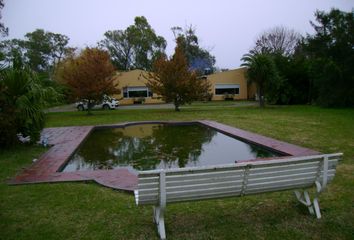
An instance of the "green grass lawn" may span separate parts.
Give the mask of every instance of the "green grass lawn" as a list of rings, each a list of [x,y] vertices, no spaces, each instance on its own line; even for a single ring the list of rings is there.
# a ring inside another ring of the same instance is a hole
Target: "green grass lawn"
[[[178,113],[168,109],[95,111],[93,116],[86,116],[83,112],[48,113],[46,127],[105,124],[129,121],[160,120],[184,120],[209,119],[316,150],[326,153],[343,152],[344,157],[338,168],[337,174],[334,180],[320,197],[320,204],[323,217],[319,221],[311,216],[303,206],[297,203],[292,191],[288,191],[236,198],[174,204],[168,205],[165,217],[168,239],[324,239],[353,239],[354,225],[354,109],[326,109],[309,106],[274,106],[261,109],[254,107],[234,107],[229,103],[197,103],[183,109]],[[0,239],[157,239],[156,228],[152,221],[152,207],[136,207],[133,195],[109,189],[93,183],[75,183],[43,184],[16,186],[6,186],[5,181],[27,166],[47,149],[36,146],[24,146],[0,151]]]

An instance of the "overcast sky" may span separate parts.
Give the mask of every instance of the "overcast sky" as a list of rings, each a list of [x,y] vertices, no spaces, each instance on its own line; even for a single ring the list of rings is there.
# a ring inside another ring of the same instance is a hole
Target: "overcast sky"
[[[59,0],[5,0],[5,6],[2,12],[2,21],[10,31],[9,38],[23,38],[25,33],[34,31],[37,27],[53,32],[67,35],[70,39],[70,45],[77,47],[94,46],[99,40],[103,39],[104,32],[108,30],[123,29],[132,24],[135,16],[145,16],[150,24],[157,34],[162,36],[168,41],[167,53],[171,55],[175,46],[173,34],[170,29],[174,26],[179,26],[183,27],[191,24],[196,27],[201,46],[209,50],[217,58],[216,66],[223,68],[237,68],[241,64],[240,59],[252,46],[256,37],[263,31],[279,25],[294,29],[302,34],[314,32],[308,21],[314,20],[314,13],[316,9],[328,11],[334,7],[346,11],[352,11],[354,4],[354,0],[245,0],[241,1],[223,0],[177,0],[173,1],[163,0]]]

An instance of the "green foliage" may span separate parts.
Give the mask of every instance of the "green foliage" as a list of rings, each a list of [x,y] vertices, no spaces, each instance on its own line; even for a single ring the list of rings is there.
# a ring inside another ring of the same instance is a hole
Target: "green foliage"
[[[162,54],[163,54],[166,47],[166,41],[162,36],[158,36],[152,28],[145,17],[141,16],[142,17],[136,17],[134,21],[134,25],[130,25],[126,30],[118,30],[108,31],[104,34],[105,38],[98,44],[102,47],[108,50],[111,56],[111,59],[114,66],[120,70],[140,69],[151,70],[153,62]]]
[[[196,34],[196,29],[192,26],[187,27],[189,28],[183,29],[180,27],[173,27],[172,30],[177,41],[177,38],[179,42],[184,51],[184,55],[186,56],[189,68],[193,71],[196,71],[198,75],[204,75],[205,69],[213,70],[216,61],[214,56],[211,55],[209,51],[200,47],[198,38]]]
[[[56,63],[60,62],[62,58],[66,56],[71,50],[67,46],[69,39],[67,36],[50,32],[45,31],[42,29],[38,29],[33,32],[28,33],[25,35],[26,39],[24,43],[26,50],[25,55],[28,60],[28,63],[32,70],[39,72],[42,71],[47,71],[54,67]]]
[[[304,50],[311,62],[310,68],[310,72],[316,92],[316,102],[321,105],[330,107],[337,106],[354,106],[354,70],[353,66],[354,58],[354,17],[352,12],[343,12],[333,8],[329,13],[318,11],[315,13],[317,24],[312,22],[311,23],[316,32],[314,36],[308,36],[303,45]]]
[[[164,56],[155,61],[153,67],[153,71],[149,74],[147,86],[155,93],[162,96],[163,100],[166,102],[173,102],[175,106],[175,111],[180,111],[179,106],[199,100],[206,96],[210,87],[210,83],[204,79],[197,77],[195,72],[190,70],[185,56],[183,47],[178,39],[174,54],[171,59],[168,59]]]
[[[105,51],[95,48],[86,48],[79,56],[66,59],[65,61],[61,63],[56,72],[56,79],[67,86],[70,89],[73,99],[79,100],[88,99],[88,114],[92,114],[90,111],[94,102],[100,101],[104,95],[111,95],[120,91],[116,87],[117,83],[115,83],[113,77],[115,70],[110,60],[109,54]]]
[[[304,104],[311,103],[311,99],[312,89],[311,82],[309,74],[309,62],[304,55],[295,53],[294,55],[290,57],[287,61],[284,61],[284,67],[278,67],[279,72],[286,78],[287,82],[287,87],[289,95],[288,102],[279,102],[282,104]]]
[[[267,99],[274,104],[304,104],[309,102],[310,98],[310,86],[309,65],[309,61],[302,55],[295,54],[290,56],[286,56],[277,54],[270,54],[273,60],[279,74],[279,78],[273,86],[270,86],[272,91],[268,91]]]
[[[18,140],[16,137],[17,132],[16,125],[16,119],[14,114],[4,113],[2,108],[1,110],[0,108],[0,148],[12,145],[14,145]],[[1,99],[0,102],[1,107],[3,107],[4,101],[4,99]],[[0,93],[2,93],[1,89]]]
[[[282,26],[278,26],[262,33],[257,39],[254,48],[250,51],[255,54],[266,54],[271,57],[276,67],[279,77],[271,80],[272,83],[267,86],[267,92],[266,96],[268,103],[277,104],[299,104],[308,103],[310,94],[310,79],[308,71],[309,67],[308,61],[304,56],[299,45],[301,39],[301,35],[295,31]]]
[[[272,84],[268,86],[265,95],[269,103],[280,104],[287,104],[310,103],[315,102],[322,106],[354,106],[354,68],[352,67],[354,60],[354,27],[353,12],[346,13],[336,9],[332,9],[329,13],[318,11],[315,13],[316,19],[316,23],[310,22],[316,32],[314,35],[309,35],[304,39],[300,39],[300,35],[293,31],[282,27],[277,27],[261,34],[256,41],[254,49],[250,52],[254,54],[268,54],[273,59],[280,77],[272,79]]]
[[[41,85],[36,73],[35,73],[27,67],[23,65],[20,59],[15,59],[13,65],[1,71],[0,80],[0,93],[1,99],[0,114],[2,119],[6,119],[6,121],[2,122],[2,134],[4,135],[1,140],[1,146],[4,146],[12,144],[16,141],[16,133],[21,133],[25,136],[30,136],[32,142],[36,142],[39,138],[40,132],[44,125],[44,114],[42,110],[45,107],[49,100],[56,96],[56,92],[51,88],[45,88]]]
[[[56,65],[66,56],[71,54],[75,49],[68,47],[69,38],[65,35],[54,33],[40,29],[35,30],[35,31],[27,33],[24,40],[19,39],[15,39],[5,40],[0,42],[0,50],[1,52],[0,59],[5,61],[7,64],[11,64],[14,58],[21,57],[22,61],[26,63],[31,69],[37,72],[45,72],[52,75]]]
[[[68,56],[73,54],[74,49],[67,46],[69,38],[67,36],[46,31],[39,29],[26,34],[24,40],[16,39],[4,40],[0,42],[0,60],[4,62],[7,66],[11,66],[12,62],[16,59],[21,61],[38,74],[39,82],[44,88],[50,87],[63,96],[68,95],[68,88],[53,80],[53,76],[56,67],[64,57]],[[64,98],[57,98],[48,101],[52,105],[56,105],[58,101],[62,102]]]
[[[282,79],[279,77],[276,66],[271,56],[267,54],[263,54],[255,53],[251,51],[250,53],[244,55],[241,60],[244,62],[242,65],[248,68],[247,73],[247,78],[250,83],[255,83],[257,86],[257,90],[259,99],[260,107],[265,107],[265,98],[271,102],[275,102],[275,93],[281,88],[282,84]]]
[[[24,63],[26,60],[25,54],[26,50],[24,44],[25,44],[23,40],[17,39],[12,39],[8,40],[4,40],[0,42],[0,60],[7,64],[11,64],[15,58],[20,58]]]
[[[0,22],[0,35],[3,36],[8,36],[8,31],[9,31],[7,27],[5,27],[4,23]],[[4,6],[4,1],[2,0],[0,0],[0,12]],[[2,18],[1,11],[0,13],[0,19]]]
[[[112,63],[117,69],[122,70],[127,70],[133,67],[133,48],[132,43],[130,39],[129,33],[125,30],[111,30],[113,31],[108,31],[104,33],[105,39],[98,44],[104,48],[108,50],[110,54]]]

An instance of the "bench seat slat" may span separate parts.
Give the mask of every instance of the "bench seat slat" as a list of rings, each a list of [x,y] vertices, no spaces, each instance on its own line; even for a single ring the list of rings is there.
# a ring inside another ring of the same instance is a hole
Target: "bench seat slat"
[[[152,188],[155,188],[159,186],[159,183],[158,182],[154,182],[152,183],[138,183],[138,188],[141,190]]]
[[[310,187],[314,185],[314,182],[312,181],[305,182],[307,181],[300,182],[302,181],[298,182],[294,181],[295,182],[285,183],[280,183],[276,185],[264,185],[260,187],[254,186],[247,188],[246,193],[246,194],[250,194],[254,192],[260,192],[258,193],[265,192],[270,192],[280,190],[278,189],[287,190],[299,188],[303,188]],[[328,179],[329,182],[333,180],[334,176],[335,175],[331,175]]]
[[[231,192],[217,193],[213,193],[203,194],[196,196],[185,196],[184,198],[176,197],[175,198],[173,197],[168,198],[168,201],[172,203],[175,202],[193,201],[198,200],[216,199],[223,198],[236,197],[241,195],[241,191],[229,191]]]
[[[151,198],[147,199],[149,198],[140,199],[139,197],[138,202],[137,204],[140,205],[153,205],[158,203],[158,199],[156,198]]]
[[[219,188],[226,187],[232,187],[237,186],[241,187],[243,181],[244,180],[240,179],[238,180],[230,181],[228,180],[224,181],[220,181],[204,183],[195,183],[191,182],[187,185],[183,185],[179,186],[178,185],[166,187],[166,191],[168,195],[169,192],[181,191],[194,190],[203,190]],[[139,191],[141,195],[152,193],[158,193],[158,185],[157,187],[151,188],[142,189]]]
[[[207,171],[203,170],[204,171],[197,171],[197,170],[192,173],[190,171],[188,172],[180,172],[177,176],[177,174],[166,173],[166,181],[171,181],[190,180],[194,180],[199,179],[210,178],[215,177],[215,178],[219,177],[234,176],[239,175],[243,173],[243,168],[233,168],[235,169],[231,169],[228,171],[219,171],[211,169],[212,170]]]
[[[214,189],[220,187],[220,188],[225,187],[242,187],[242,180],[237,180],[235,181],[228,181],[211,183],[197,184],[193,184],[180,186],[166,187],[166,190],[167,194],[171,192],[177,191],[194,190],[201,190]]]
[[[200,196],[205,195],[209,195],[211,194],[216,195],[221,194],[228,193],[232,192],[237,193],[241,192],[241,186],[228,186],[224,187],[212,188],[204,189],[200,189],[196,190],[196,189],[191,190],[177,191],[170,192],[166,195],[168,200],[171,198],[178,198],[183,199],[186,197]]]
[[[307,178],[290,179],[279,181],[272,181],[260,183],[251,183],[247,185],[247,191],[252,189],[256,189],[260,188],[269,189],[273,187],[284,186],[296,184],[303,184],[307,185],[309,183],[313,185],[314,185],[315,179],[314,177],[305,177]],[[335,176],[333,175],[329,175],[331,176],[327,179],[331,181],[331,177]]]
[[[241,191],[241,187],[237,188],[233,187],[229,187],[227,188],[219,188],[202,190],[194,191],[196,190],[188,191],[180,191],[172,192],[167,194],[167,200],[168,202],[175,201],[185,201],[186,199],[195,198],[207,198],[227,196],[235,196],[240,195]],[[145,195],[143,196],[139,195],[135,197],[138,198],[138,202],[140,205],[143,204],[154,204],[158,202],[158,194],[154,194],[156,195]]]
[[[250,169],[250,173],[253,175],[257,176],[262,177],[270,176],[276,174],[283,175],[300,173],[313,171],[311,172],[317,172],[319,167],[317,166],[319,165],[307,168],[300,167],[298,168],[293,167],[293,168],[279,170],[277,171],[265,171],[263,172],[257,171],[254,169]],[[335,167],[332,167],[328,169],[331,170],[335,169]]]
[[[253,172],[258,173],[265,173],[269,172],[280,171],[284,170],[285,171],[293,169],[303,168],[304,169],[309,168],[318,167],[321,162],[317,160],[318,161],[314,161],[306,163],[293,163],[288,165],[272,166],[263,165],[253,166],[251,168]],[[337,163],[336,161],[330,161],[329,164],[329,168],[335,168]]]
[[[189,177],[193,179],[200,176],[223,175],[229,175],[240,173],[242,173],[244,169],[247,165],[250,165],[254,171],[266,172],[267,171],[277,171],[283,169],[288,169],[293,167],[297,168],[301,166],[308,167],[312,166],[315,167],[321,162],[317,159],[315,160],[310,160],[305,162],[301,162],[284,165],[285,164],[279,165],[270,164],[254,165],[251,162],[242,166],[235,165],[231,167],[221,168],[204,168],[191,170],[187,170],[179,169],[175,172],[171,172],[168,168],[166,171],[166,179],[175,180],[179,180],[181,177],[186,179]],[[139,175],[140,178],[144,178],[144,176]]]
[[[228,182],[238,181],[243,179],[243,174],[237,174],[239,175],[230,176],[222,177],[224,176],[214,177],[209,177],[209,178],[206,176],[202,178],[198,179],[183,179],[183,178],[178,181],[171,181],[167,180],[166,183],[166,187],[183,186],[193,185],[198,184],[208,184],[226,182],[230,181]]]
[[[271,192],[282,191],[295,189],[311,187],[313,186],[313,183],[311,181],[310,183],[304,184],[305,183],[297,184],[293,184],[280,186],[268,188],[256,188],[247,190],[246,195],[250,195],[254,194]]]
[[[284,174],[280,174],[274,173],[273,175],[269,175],[265,177],[263,176],[257,176],[250,174],[249,173],[248,180],[248,184],[256,183],[260,182],[259,183],[271,181],[279,181],[289,179],[293,179],[293,180],[305,177],[312,177],[315,181],[317,172],[313,171],[309,172],[298,172],[294,174],[287,174],[289,175]],[[334,176],[335,170],[332,170],[328,171],[329,176],[331,174],[333,174]],[[323,175],[319,175],[320,177]]]
[[[216,176],[214,175],[209,177],[205,175],[201,176],[198,178],[193,179],[189,178],[186,179],[182,178],[177,181],[178,180],[175,180],[171,181],[170,179],[166,179],[166,186],[168,187],[181,186],[185,186],[199,184],[209,184],[229,181],[233,181],[242,180],[243,178],[243,173],[236,175],[229,174],[231,175],[222,176],[224,175]],[[148,183],[138,183],[138,188],[142,190],[152,188],[158,187],[159,184],[157,180],[156,182]]]
[[[157,176],[151,177],[152,176],[147,177],[143,175],[139,175],[139,183],[147,183],[158,182],[159,178],[159,175],[158,174],[154,174]]]
[[[139,190],[139,194],[142,196],[146,195],[153,194],[157,195],[159,190],[158,186],[154,188],[150,188],[144,189]]]

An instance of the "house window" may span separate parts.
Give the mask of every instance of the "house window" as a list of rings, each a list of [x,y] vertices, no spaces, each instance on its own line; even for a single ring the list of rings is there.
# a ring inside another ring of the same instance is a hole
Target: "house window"
[[[123,96],[124,98],[128,98],[128,88],[126,87],[124,88],[123,89]]]
[[[123,88],[123,97],[126,98],[137,98],[146,97],[150,97],[152,96],[152,92],[147,87],[143,86],[141,87],[127,87]]]
[[[239,94],[239,85],[237,84],[216,84],[215,87],[215,95],[220,95],[235,94],[235,95]]]

